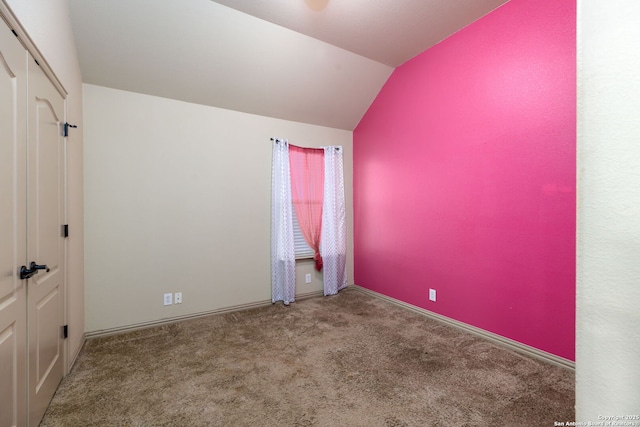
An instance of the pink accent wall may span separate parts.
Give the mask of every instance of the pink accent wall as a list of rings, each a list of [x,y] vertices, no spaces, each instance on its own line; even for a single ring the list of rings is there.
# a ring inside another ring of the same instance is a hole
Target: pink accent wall
[[[576,0],[513,0],[396,69],[354,132],[355,284],[571,360],[575,360],[576,104]],[[428,288],[437,289],[437,303],[428,301]]]

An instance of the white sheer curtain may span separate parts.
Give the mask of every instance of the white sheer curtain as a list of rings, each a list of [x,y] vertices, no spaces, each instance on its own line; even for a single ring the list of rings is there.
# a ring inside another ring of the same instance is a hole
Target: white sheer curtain
[[[292,214],[292,202],[288,143],[284,140],[274,139],[273,144],[272,169],[272,204],[271,227],[271,257],[272,291],[272,302],[282,301],[286,305],[295,301],[295,259]]]
[[[331,146],[323,147],[325,155],[325,169],[324,194],[322,224],[320,250],[323,262],[324,295],[335,295],[340,290],[347,286],[346,263],[346,217],[343,166],[343,147]]]

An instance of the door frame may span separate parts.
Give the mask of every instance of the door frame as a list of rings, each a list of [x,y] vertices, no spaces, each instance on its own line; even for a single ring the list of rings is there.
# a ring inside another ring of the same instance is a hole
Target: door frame
[[[68,93],[60,81],[47,61],[14,15],[10,7],[6,4],[5,0],[0,0],[0,18],[3,18],[9,27],[13,29],[17,37],[25,48],[38,63],[46,75],[61,95],[65,101],[65,107]]]

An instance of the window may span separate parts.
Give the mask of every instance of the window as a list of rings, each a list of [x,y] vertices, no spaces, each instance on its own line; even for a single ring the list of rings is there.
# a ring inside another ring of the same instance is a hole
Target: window
[[[308,245],[300,229],[295,208],[292,203],[292,214],[293,224],[295,259],[313,259],[314,255],[314,251]]]

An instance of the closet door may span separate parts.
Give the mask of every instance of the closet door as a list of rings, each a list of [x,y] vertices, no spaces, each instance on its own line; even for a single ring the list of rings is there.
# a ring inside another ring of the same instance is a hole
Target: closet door
[[[65,215],[65,149],[62,128],[64,116],[64,99],[31,57],[28,61],[28,112],[27,159],[28,163],[27,186],[28,201],[27,208],[27,239],[28,261],[47,267],[30,278],[27,284],[27,314],[28,322],[29,424],[37,426],[49,403],[64,373],[63,354],[64,295],[65,265],[64,240],[62,232]]]
[[[18,267],[26,263],[26,98],[27,82],[26,78],[27,52],[0,18],[0,426],[25,426],[27,410],[26,387],[27,380],[26,361],[27,330],[26,325],[26,283],[18,278]]]

